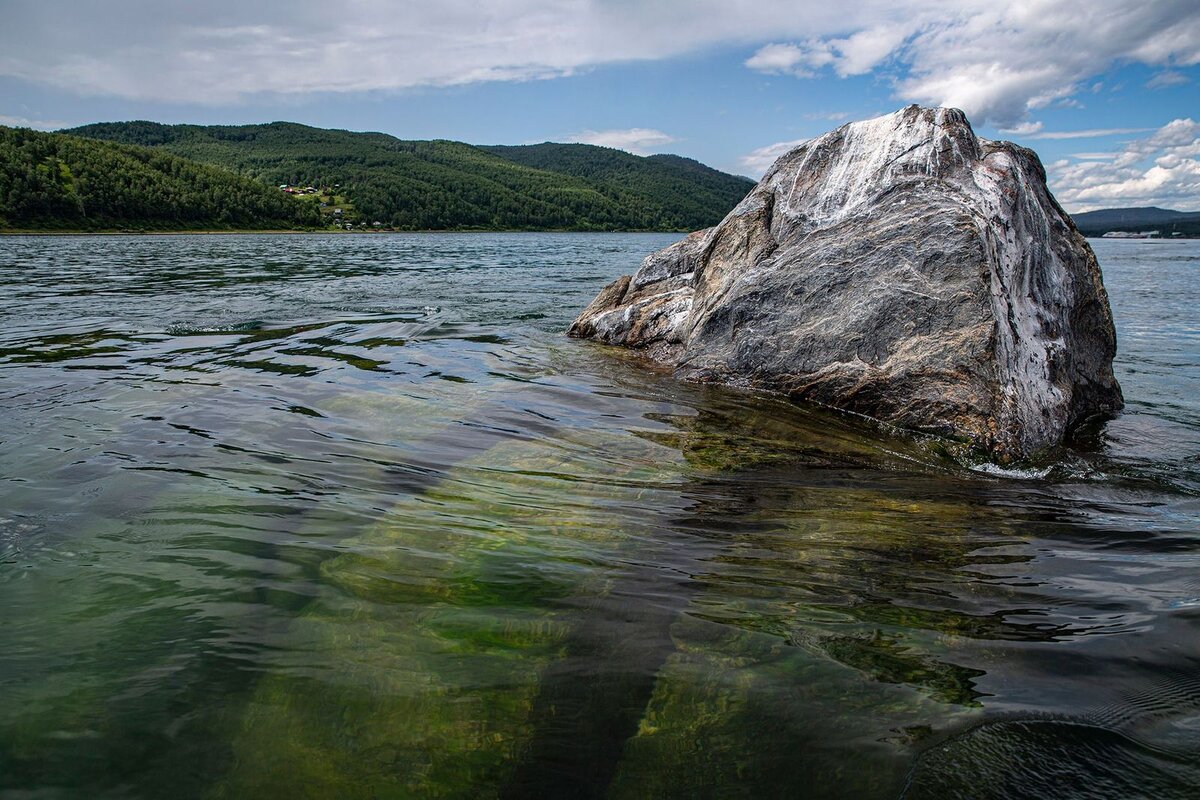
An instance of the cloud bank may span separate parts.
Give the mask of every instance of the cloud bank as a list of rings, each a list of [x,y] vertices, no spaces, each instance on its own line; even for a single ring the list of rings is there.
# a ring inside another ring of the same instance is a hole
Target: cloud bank
[[[283,0],[186,2],[182,0],[107,0],[103,3],[80,3],[75,0],[7,0],[0,37],[0,75],[63,87],[83,93],[162,101],[225,103],[259,93],[349,92],[549,78],[608,63],[661,59],[719,45],[755,46],[774,34],[794,35],[803,29],[834,33],[842,25],[842,14],[823,8],[797,10],[792,0],[674,0],[646,3],[635,0],[404,0]],[[864,9],[887,6],[879,0],[867,0]]]
[[[1200,210],[1200,123],[1188,118],[1174,120],[1147,137],[1130,141],[1121,149],[1112,153],[1079,153],[1073,159],[1064,159],[1047,166],[1050,184],[1057,197],[1069,211],[1078,212],[1114,206],[1160,206],[1182,210]]]
[[[921,3],[897,2],[894,12],[871,24],[850,25],[851,34],[838,37],[809,37],[799,42],[777,42],[765,45],[746,61],[747,68],[808,79],[828,71],[842,77],[889,69],[897,99],[929,105],[946,105],[961,108],[978,124],[989,122],[1005,128],[1018,128],[1031,112],[1086,90],[1083,82],[1115,63],[1142,63],[1154,66],[1188,66],[1200,63],[1200,5],[1192,0],[1057,2],[1050,0],[1016,0],[1008,3],[960,1],[926,9]],[[1177,84],[1182,76],[1167,69],[1150,82],[1156,87]]]
[[[759,47],[745,64],[762,72],[807,77],[829,72],[842,77],[878,71],[893,86],[896,100],[963,107],[978,124],[1018,125],[1030,110],[1069,98],[1087,78],[1118,62],[1138,62],[1164,68],[1158,86],[1176,79],[1168,68],[1200,64],[1200,5],[1193,0],[1010,0],[866,0],[852,4],[802,3],[791,0],[513,0],[443,0],[437,3],[384,0],[288,0],[184,2],[180,0],[109,0],[100,4],[71,0],[7,0],[0,37],[0,75],[63,87],[85,94],[188,103],[229,103],[260,93],[292,94],[363,91],[549,78],[608,63],[665,58],[712,47]]]

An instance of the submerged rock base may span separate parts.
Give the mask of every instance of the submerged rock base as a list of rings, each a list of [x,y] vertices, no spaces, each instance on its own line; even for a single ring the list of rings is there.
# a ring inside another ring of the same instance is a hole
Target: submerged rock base
[[[842,126],[785,154],[724,221],[646,258],[638,272],[607,285],[571,326],[569,334],[641,349],[688,378],[766,389],[876,418],[902,427],[966,441],[1001,463],[1022,459],[1062,442],[1072,429],[1089,418],[1113,414],[1124,404],[1112,370],[1116,334],[1099,266],[1089,245],[1047,189],[1044,169],[1034,152],[1011,143],[980,139],[960,110],[911,106],[888,116]]]

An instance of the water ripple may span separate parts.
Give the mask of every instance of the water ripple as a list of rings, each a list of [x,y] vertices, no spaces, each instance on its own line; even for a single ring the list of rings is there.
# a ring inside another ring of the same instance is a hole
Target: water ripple
[[[1200,415],[1193,391],[1200,360],[1189,266],[1129,244],[1100,246],[1122,340],[1118,369],[1131,410],[1049,461],[1006,471],[955,463],[932,444],[767,396],[681,382],[627,353],[566,339],[559,333],[602,284],[671,238],[651,235],[489,235],[20,238],[0,240],[0,487],[0,591],[8,621],[0,631],[0,794],[71,796],[532,796],[570,785],[613,796],[1031,796],[1094,797],[1141,791],[1182,798],[1196,784],[1200,529]]]

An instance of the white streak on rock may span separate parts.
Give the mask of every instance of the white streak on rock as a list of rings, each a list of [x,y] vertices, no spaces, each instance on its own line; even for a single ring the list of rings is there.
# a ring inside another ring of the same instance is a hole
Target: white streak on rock
[[[1022,458],[1062,441],[1072,427],[1090,416],[1115,413],[1123,403],[1111,370],[1116,336],[1095,255],[1047,190],[1044,171],[1035,154],[1013,144],[976,138],[961,110],[911,107],[877,119],[851,123],[801,145],[779,159],[753,191],[718,225],[647,257],[637,273],[606,288],[573,325],[570,333],[643,349],[688,377],[769,388],[912,428],[969,440],[1001,462]]]

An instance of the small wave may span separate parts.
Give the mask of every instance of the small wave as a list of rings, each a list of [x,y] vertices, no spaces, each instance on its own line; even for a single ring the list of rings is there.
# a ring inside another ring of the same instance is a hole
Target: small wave
[[[1051,467],[1036,468],[1032,467],[1018,468],[1007,468],[991,463],[982,463],[969,466],[973,471],[997,477],[1021,480],[1039,480],[1047,477],[1052,471]]]

